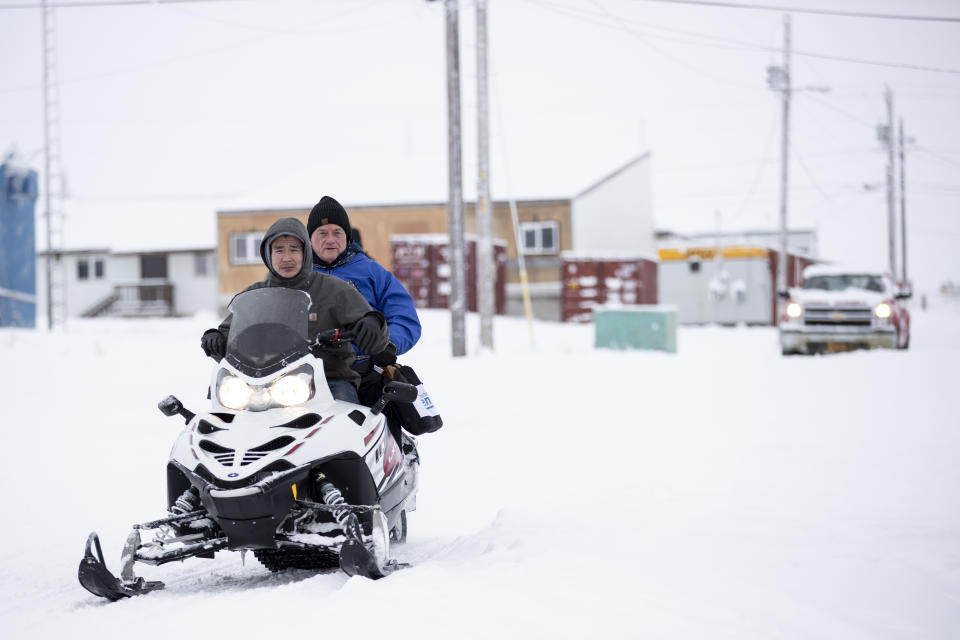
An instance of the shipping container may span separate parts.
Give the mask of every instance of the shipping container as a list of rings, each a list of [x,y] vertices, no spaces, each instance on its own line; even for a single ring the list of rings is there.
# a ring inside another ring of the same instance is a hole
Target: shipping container
[[[391,236],[391,246],[393,274],[404,286],[410,294],[418,308],[448,308],[451,289],[451,271],[449,255],[449,236],[445,234],[400,234]],[[504,315],[506,308],[506,242],[496,238],[493,243],[495,266],[495,313]],[[476,254],[476,237],[469,234],[465,236],[465,254],[467,310],[473,312],[478,311],[476,279],[477,275]]]
[[[562,253],[562,320],[566,322],[588,322],[592,320],[594,309],[599,306],[621,306],[657,304],[658,299],[657,280],[657,263],[654,259],[645,257],[608,257],[586,256],[572,252]]]
[[[660,261],[659,282],[661,303],[676,305],[679,311],[678,321],[682,324],[721,324],[776,325],[778,303],[777,286],[778,253],[766,247],[739,245],[713,246],[662,248],[659,252]],[[804,267],[812,262],[809,258],[791,254],[788,258],[788,287],[799,283],[799,275]]]

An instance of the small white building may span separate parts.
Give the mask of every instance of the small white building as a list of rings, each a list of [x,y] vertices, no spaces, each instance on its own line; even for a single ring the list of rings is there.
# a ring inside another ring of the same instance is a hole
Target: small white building
[[[52,253],[52,261],[60,266],[52,271],[56,318],[111,316],[127,317],[192,315],[200,311],[217,311],[217,278],[214,235],[215,215],[212,209],[188,207],[174,209],[155,203],[139,203],[118,213],[115,207],[70,207],[65,226],[66,246]],[[47,313],[47,250],[38,246],[37,267],[38,317]]]
[[[199,311],[216,309],[216,291],[215,250],[211,247],[206,249],[172,249],[144,252],[114,252],[109,249],[67,250],[59,254],[63,281],[62,292],[63,313],[67,317],[128,316],[168,316],[191,315]],[[42,307],[46,310],[46,251],[38,254],[38,297]]]
[[[660,303],[676,305],[678,312],[678,322],[682,324],[723,324],[776,325],[778,304],[777,288],[779,263],[777,252],[762,246],[738,245],[687,247],[660,248],[657,282]],[[787,260],[787,286],[797,285],[803,269],[813,261],[809,257],[790,253]]]

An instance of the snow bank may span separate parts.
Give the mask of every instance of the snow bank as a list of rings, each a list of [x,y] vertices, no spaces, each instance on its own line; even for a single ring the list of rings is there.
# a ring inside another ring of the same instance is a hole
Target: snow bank
[[[443,414],[446,427],[419,440],[424,465],[418,511],[410,515],[410,541],[397,553],[414,566],[378,582],[300,571],[270,575],[253,557],[234,554],[139,570],[146,578],[166,580],[168,590],[111,605],[84,592],[75,577],[86,534],[97,529],[113,569],[130,524],[162,515],[165,497],[164,466],[179,423],[155,410],[157,400],[173,392],[188,406],[203,406],[210,367],[197,342],[211,318],[75,322],[67,332],[0,331],[2,410],[6,450],[3,484],[5,523],[0,536],[0,633],[4,638],[211,637],[274,635],[388,634],[400,638],[586,637],[717,638],[953,638],[960,630],[960,444],[954,364],[960,356],[960,315],[951,307],[915,316],[911,351],[858,352],[811,358],[780,358],[774,329],[680,328],[678,353],[594,351],[591,325],[535,324],[536,346],[530,345],[524,320],[496,318],[496,352],[451,359],[448,314],[424,311],[424,339],[405,359],[415,365]],[[467,336],[479,336],[477,317],[470,315]]]

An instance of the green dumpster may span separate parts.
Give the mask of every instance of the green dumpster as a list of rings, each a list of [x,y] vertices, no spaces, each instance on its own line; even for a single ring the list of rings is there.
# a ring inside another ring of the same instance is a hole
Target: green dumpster
[[[677,327],[677,308],[673,305],[638,305],[606,309],[598,306],[594,311],[595,339],[595,348],[658,350],[675,353],[677,349],[676,331]]]

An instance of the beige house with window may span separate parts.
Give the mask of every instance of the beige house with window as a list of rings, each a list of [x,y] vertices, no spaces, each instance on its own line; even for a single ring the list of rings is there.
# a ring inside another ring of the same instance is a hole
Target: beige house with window
[[[654,254],[655,247],[650,190],[650,153],[645,153],[571,197],[551,199],[529,199],[516,201],[519,234],[537,317],[558,320],[561,289],[561,253],[567,251],[606,253]],[[312,203],[292,209],[223,210],[217,212],[217,239],[218,303],[222,309],[235,294],[253,282],[264,278],[267,272],[259,257],[259,243],[268,227],[280,217],[296,217],[306,223]],[[447,203],[443,202],[367,205],[342,202],[349,214],[352,227],[360,233],[362,243],[369,256],[391,269],[391,235],[447,233]],[[494,236],[507,243],[508,313],[520,309],[518,253],[509,202],[494,201],[492,211]],[[476,233],[475,203],[469,202],[464,205],[465,232]]]

